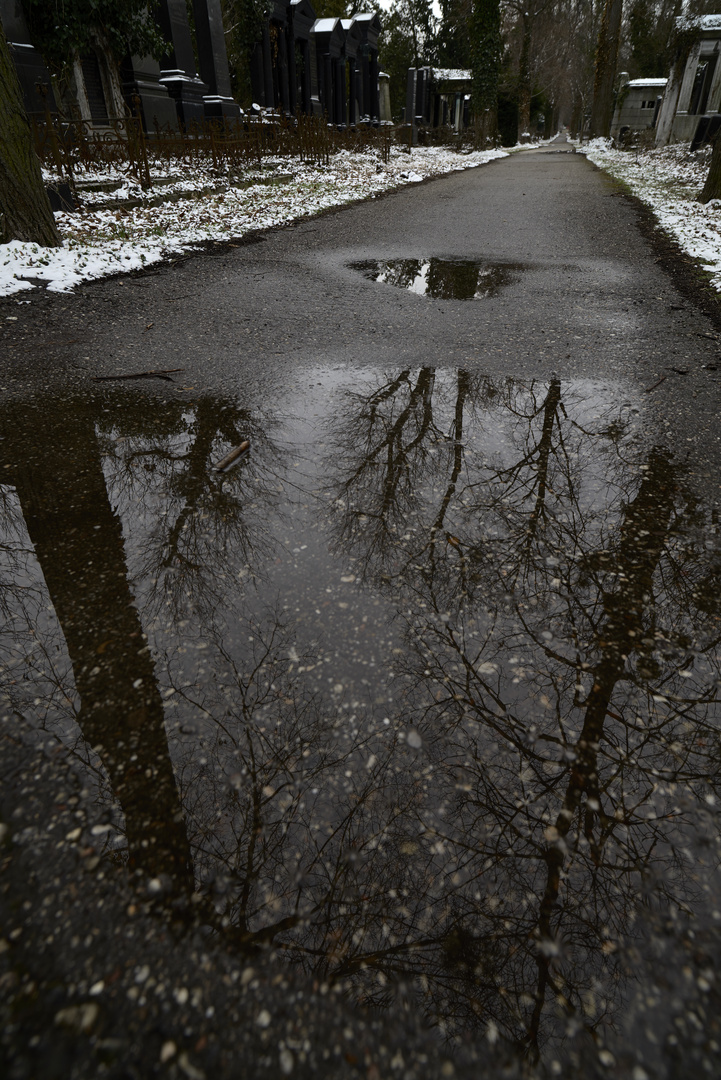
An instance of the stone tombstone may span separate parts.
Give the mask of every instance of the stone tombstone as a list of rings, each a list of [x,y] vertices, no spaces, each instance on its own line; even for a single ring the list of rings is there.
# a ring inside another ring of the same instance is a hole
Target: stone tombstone
[[[387,124],[392,123],[392,119],[390,95],[390,77],[388,73],[383,72],[379,72],[378,81],[379,79],[379,99],[380,121],[383,124]]]
[[[170,95],[166,86],[160,82],[160,67],[158,61],[149,56],[140,56],[128,54],[120,66],[120,72],[123,94],[129,109],[134,114],[139,109],[144,130],[150,134],[155,130],[178,131],[178,114],[175,101]]]
[[[232,98],[226,46],[220,0],[193,0],[193,8],[200,75],[209,90],[203,97],[206,118],[237,120],[240,115],[240,108]]]
[[[186,4],[186,0],[160,0],[158,7],[158,22],[164,37],[170,44],[169,54],[162,59],[160,80],[175,101],[179,121],[186,127],[202,123],[205,117],[204,97],[209,87],[197,76],[193,46]]]
[[[375,125],[379,122],[378,63],[378,39],[381,29],[381,24],[377,14],[370,12],[356,14],[352,20],[359,33],[360,42],[358,53],[361,75],[360,84],[362,88],[361,116]]]
[[[310,0],[292,0],[289,7],[290,16],[289,59],[292,59],[291,69],[291,111],[295,114],[300,113],[320,115],[322,111],[318,94],[317,65],[314,40],[310,34],[316,18]]]
[[[311,33],[315,41],[320,102],[329,123],[339,126],[346,124],[345,95],[345,60],[344,56],[345,34],[340,18],[323,18],[315,21]]]
[[[341,24],[345,33],[344,51],[345,63],[347,70],[348,99],[347,104],[347,122],[351,127],[357,124],[360,114],[361,86],[361,77],[358,65],[358,52],[362,45],[362,37],[360,29],[353,19],[342,19]]]
[[[407,75],[406,100],[405,111],[405,123],[410,126],[412,135],[412,141],[417,141],[417,130],[415,121],[416,109],[417,73],[417,68],[409,68]]]
[[[48,107],[53,114],[57,111],[55,98],[49,73],[41,55],[32,45],[20,0],[0,0],[0,21],[8,43],[22,91],[25,108],[29,116],[44,117]]]

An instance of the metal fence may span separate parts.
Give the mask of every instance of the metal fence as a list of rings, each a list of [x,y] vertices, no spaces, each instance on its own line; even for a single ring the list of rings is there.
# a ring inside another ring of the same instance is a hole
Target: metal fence
[[[210,165],[219,170],[242,173],[270,156],[292,157],[311,164],[327,165],[332,155],[342,150],[360,153],[376,151],[385,163],[389,160],[394,135],[389,127],[360,126],[339,130],[317,117],[252,116],[235,122],[209,121],[180,130],[157,129],[151,133],[145,132],[139,114],[109,120],[107,126],[97,128],[84,121],[68,121],[52,115],[48,109],[44,119],[33,119],[35,145],[42,164],[53,169],[71,186],[80,173],[113,165],[131,176],[144,187],[151,186],[151,165],[165,164]]]

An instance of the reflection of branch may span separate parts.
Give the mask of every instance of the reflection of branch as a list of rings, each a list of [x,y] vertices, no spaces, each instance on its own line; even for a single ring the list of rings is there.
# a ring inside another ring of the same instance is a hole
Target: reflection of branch
[[[111,486],[115,500],[129,509],[138,497],[146,507],[155,507],[162,499],[163,512],[150,517],[153,524],[136,549],[134,575],[149,584],[143,603],[148,618],[158,613],[169,599],[172,611],[180,620],[191,608],[195,614],[222,606],[227,587],[225,576],[228,552],[232,550],[236,560],[250,568],[258,551],[266,557],[269,545],[268,515],[260,509],[259,502],[274,503],[278,500],[276,470],[281,456],[264,429],[264,423],[240,407],[211,397],[200,398],[192,408],[174,402],[159,432],[157,423],[115,442]],[[243,470],[219,480],[210,467],[226,444],[235,445],[241,436],[253,435],[254,473],[252,480]],[[136,467],[140,461],[153,461],[150,470]]]

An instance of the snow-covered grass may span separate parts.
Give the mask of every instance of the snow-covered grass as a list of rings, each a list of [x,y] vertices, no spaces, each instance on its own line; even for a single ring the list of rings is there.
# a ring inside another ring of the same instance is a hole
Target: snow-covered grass
[[[711,282],[716,289],[721,290],[721,200],[713,200],[705,205],[697,201],[708,172],[711,150],[709,146],[692,154],[687,143],[655,149],[622,151],[613,148],[609,140],[597,139],[580,148],[590,160],[627,185],[631,192],[652,208],[662,228],[679,242],[681,247],[709,273]]]
[[[211,168],[179,166],[171,171],[157,164],[151,174],[165,182],[146,191],[111,169],[81,176],[83,205],[75,212],[55,214],[64,245],[56,250],[18,242],[0,245],[0,297],[44,287],[53,291],[66,291],[89,279],[137,270],[210,241],[227,241],[251,232],[311,216],[323,210],[366,198],[441,174],[476,167],[507,154],[503,150],[463,153],[431,147],[413,149],[412,156],[394,148],[389,163],[383,163],[377,151],[360,154],[343,151],[333,156],[327,167],[305,165],[292,158],[265,161],[263,167],[240,178],[220,174]],[[117,181],[118,190],[87,190],[84,184]],[[139,206],[104,205],[138,199]]]

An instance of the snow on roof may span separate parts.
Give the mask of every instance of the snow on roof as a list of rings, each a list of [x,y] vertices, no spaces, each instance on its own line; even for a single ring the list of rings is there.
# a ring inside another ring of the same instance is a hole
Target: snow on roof
[[[664,87],[669,79],[666,78],[651,78],[647,79],[639,79],[631,80],[626,84],[630,87]]]
[[[447,68],[432,68],[433,74],[436,79],[449,81],[450,80],[466,81],[472,79],[471,70]]]
[[[312,27],[312,31],[318,33],[328,33],[332,31],[340,20],[337,18],[322,18],[316,20]]]
[[[676,18],[676,28],[681,31],[695,29],[705,31],[721,30],[721,14],[710,14],[702,16],[683,15]]]

